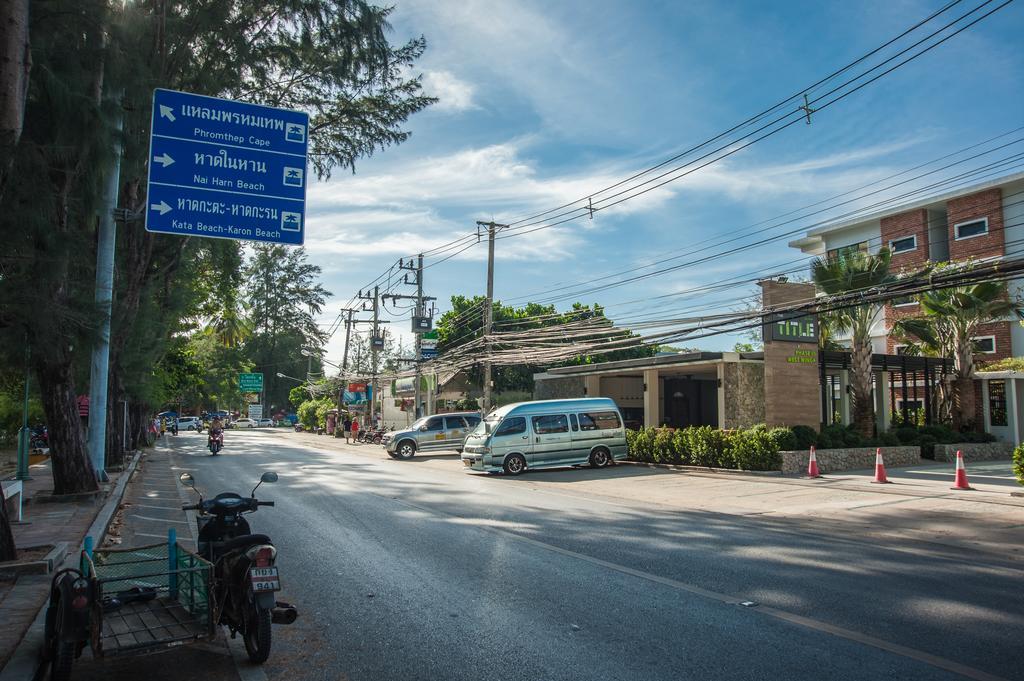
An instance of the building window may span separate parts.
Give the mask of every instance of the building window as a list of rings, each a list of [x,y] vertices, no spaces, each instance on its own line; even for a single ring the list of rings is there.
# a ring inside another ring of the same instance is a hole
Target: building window
[[[865,253],[868,252],[868,241],[862,241],[862,242],[827,250],[827,258],[830,260],[842,260],[854,253],[861,252]]]
[[[897,344],[893,346],[893,350],[896,355],[903,355],[907,354],[907,351],[909,346],[905,344]]]
[[[904,297],[894,298],[891,303],[893,307],[903,307],[916,305],[917,302],[914,298],[907,296]]]
[[[994,354],[996,351],[996,341],[995,336],[979,336],[972,339],[975,353],[982,354]]]
[[[978,220],[974,220],[962,223],[959,223],[954,226],[956,240],[961,240],[984,235],[988,233],[988,217]]]
[[[989,413],[990,426],[1007,426],[1006,380],[989,380],[988,385]]]
[[[912,251],[917,249],[916,235],[912,235],[910,236],[897,239],[890,241],[889,247],[892,254],[895,254]]]

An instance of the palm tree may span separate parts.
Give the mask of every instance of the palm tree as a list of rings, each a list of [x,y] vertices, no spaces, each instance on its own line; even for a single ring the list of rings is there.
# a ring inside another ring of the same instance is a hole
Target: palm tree
[[[1024,319],[1024,308],[1019,300],[1010,299],[1006,282],[983,282],[965,286],[926,291],[916,297],[921,309],[921,315],[900,320],[894,325],[894,331],[901,336],[916,339],[917,344],[927,350],[936,350],[943,356],[952,356],[954,361],[954,383],[952,413],[953,427],[958,430],[972,423],[975,413],[973,376],[974,372],[974,339],[981,325],[1013,316]]]
[[[871,327],[885,304],[879,302],[862,304],[828,312],[821,315],[822,326],[827,326],[832,334],[849,334],[851,341],[851,368],[850,385],[853,402],[853,421],[858,431],[865,437],[873,436],[875,422],[872,389],[871,359],[872,355]],[[889,270],[891,257],[888,248],[882,248],[877,255],[859,252],[833,259],[816,259],[812,265],[812,278],[819,291],[829,296],[869,290],[896,280]]]

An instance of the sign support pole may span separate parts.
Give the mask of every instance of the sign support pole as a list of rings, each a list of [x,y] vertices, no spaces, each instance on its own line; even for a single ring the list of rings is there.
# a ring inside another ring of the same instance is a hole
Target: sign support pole
[[[90,365],[90,388],[88,448],[93,468],[98,480],[107,481],[105,466],[107,408],[114,257],[116,230],[115,217],[120,185],[120,163],[122,152],[120,138],[123,127],[123,113],[119,111],[116,120],[113,145],[114,155],[113,164],[107,179],[104,200],[101,207],[98,232],[95,299],[100,316],[99,335],[93,348]]]

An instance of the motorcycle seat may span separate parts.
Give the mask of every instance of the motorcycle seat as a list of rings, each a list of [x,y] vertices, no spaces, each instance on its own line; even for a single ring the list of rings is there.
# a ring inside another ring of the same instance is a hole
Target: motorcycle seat
[[[250,547],[250,546],[263,544],[272,545],[272,542],[268,536],[264,534],[250,534],[236,537],[225,542],[222,547],[224,551],[232,551]]]

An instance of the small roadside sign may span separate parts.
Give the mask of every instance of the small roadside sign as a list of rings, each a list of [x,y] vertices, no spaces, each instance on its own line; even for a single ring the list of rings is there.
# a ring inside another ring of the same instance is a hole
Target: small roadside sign
[[[432,359],[438,357],[438,352],[436,348],[421,348],[420,354],[423,359]]]
[[[248,418],[256,420],[263,418],[263,408],[261,404],[250,404],[248,407]]]
[[[147,231],[171,234],[301,245],[304,240],[304,228],[309,116],[300,112],[164,89],[154,89],[146,218]]]
[[[241,373],[239,376],[239,388],[242,393],[258,393],[263,391],[263,373]]]

